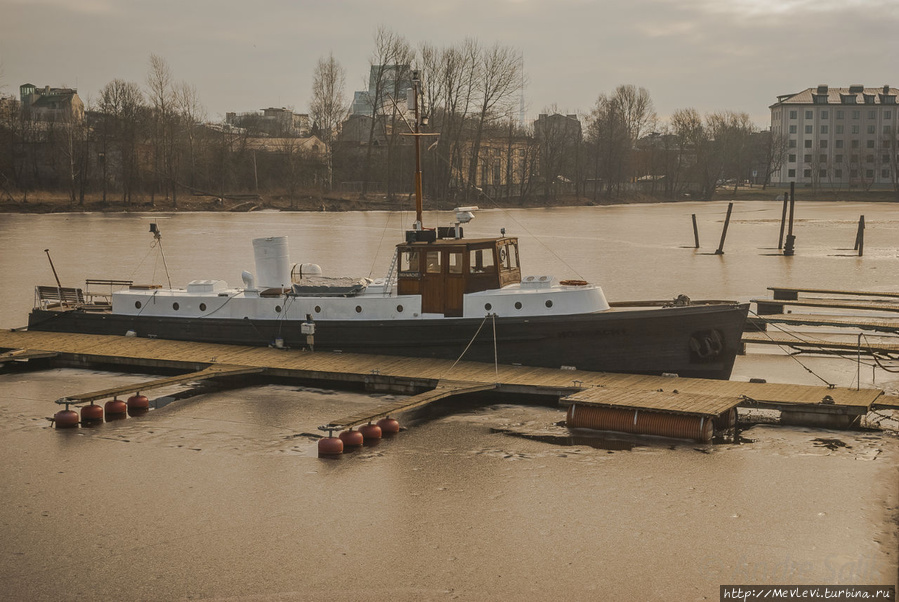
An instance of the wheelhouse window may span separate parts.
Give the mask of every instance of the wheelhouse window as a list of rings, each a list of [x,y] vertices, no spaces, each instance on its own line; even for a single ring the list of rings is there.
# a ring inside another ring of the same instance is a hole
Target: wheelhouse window
[[[411,272],[418,273],[420,264],[419,256],[419,252],[415,250],[406,250],[401,252],[400,267],[400,272],[410,273]]]
[[[494,273],[496,270],[492,249],[472,249],[470,252],[470,273],[477,274]]]
[[[441,273],[441,251],[428,251],[426,254],[426,273],[437,274]]]
[[[517,245],[510,243],[508,243],[500,247],[500,260],[504,269],[509,270],[518,268],[518,252]]]
[[[461,252],[449,252],[448,255],[448,274],[463,274],[463,257]]]

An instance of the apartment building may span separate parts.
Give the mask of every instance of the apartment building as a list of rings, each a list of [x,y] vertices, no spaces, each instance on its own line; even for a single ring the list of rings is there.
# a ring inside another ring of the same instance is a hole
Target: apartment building
[[[867,88],[861,85],[853,85],[847,88],[831,88],[825,84],[793,94],[783,95],[771,107],[771,129],[774,136],[783,138],[787,146],[782,165],[772,174],[772,183],[784,185],[795,182],[799,185],[836,188],[884,188],[896,186],[899,169],[899,149],[897,145],[897,126],[899,122],[898,89],[886,85],[879,88]]]

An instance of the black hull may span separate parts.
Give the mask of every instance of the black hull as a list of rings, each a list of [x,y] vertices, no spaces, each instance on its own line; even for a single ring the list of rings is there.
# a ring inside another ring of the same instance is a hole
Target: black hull
[[[673,373],[683,377],[729,379],[741,339],[748,304],[720,304],[664,308],[627,310],[569,316],[496,319],[496,345],[499,363],[556,368],[569,365],[579,370],[649,374]],[[464,360],[494,362],[494,340],[492,320],[458,318],[438,320],[320,321],[315,323],[314,350],[457,359],[483,323],[483,327],[464,356]],[[103,312],[34,310],[29,317],[29,330],[119,335],[133,330],[137,336],[227,344],[270,345],[279,337],[287,347],[306,347],[306,336],[300,332],[300,322],[271,320],[195,319],[119,316]]]

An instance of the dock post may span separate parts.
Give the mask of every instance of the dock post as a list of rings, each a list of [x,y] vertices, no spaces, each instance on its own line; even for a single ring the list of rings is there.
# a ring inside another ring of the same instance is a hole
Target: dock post
[[[861,215],[859,220],[857,234],[855,243],[854,250],[858,250],[858,255],[863,256],[864,243],[864,239],[865,221],[864,215]]]
[[[794,256],[794,251],[795,237],[793,234],[794,210],[795,204],[795,182],[790,182],[790,189],[789,212],[788,228],[788,232],[783,252],[784,256]]]
[[[732,211],[733,204],[731,201],[728,206],[727,212],[718,249],[716,250],[715,255],[721,255],[725,252],[723,250],[727,231]]]
[[[784,231],[786,223],[788,203],[789,201],[788,193],[784,191],[783,197],[782,218],[780,226],[778,249],[783,249],[783,243]]]
[[[692,214],[692,221],[693,229],[695,244],[696,249],[700,248],[698,229],[696,217],[696,214]]]

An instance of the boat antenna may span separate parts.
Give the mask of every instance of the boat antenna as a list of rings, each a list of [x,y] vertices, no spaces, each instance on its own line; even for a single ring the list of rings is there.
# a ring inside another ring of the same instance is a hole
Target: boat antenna
[[[62,289],[58,275],[56,271],[50,255],[49,249],[44,249],[44,251],[47,255],[49,263],[50,263],[51,269],[54,275],[58,288]]]
[[[421,84],[420,71],[412,70],[412,83],[414,114],[414,145],[416,164],[415,178],[414,182],[416,198],[416,220],[413,226],[413,230],[421,231],[423,227],[422,222],[422,209],[423,205],[421,160],[420,145],[421,123],[419,107],[419,99]]]
[[[164,268],[166,273],[167,280],[169,289],[173,288],[172,287],[166,261],[164,251],[161,240],[161,233],[158,228],[156,223],[150,223],[150,232],[153,233],[156,243],[158,244],[163,261]]]

